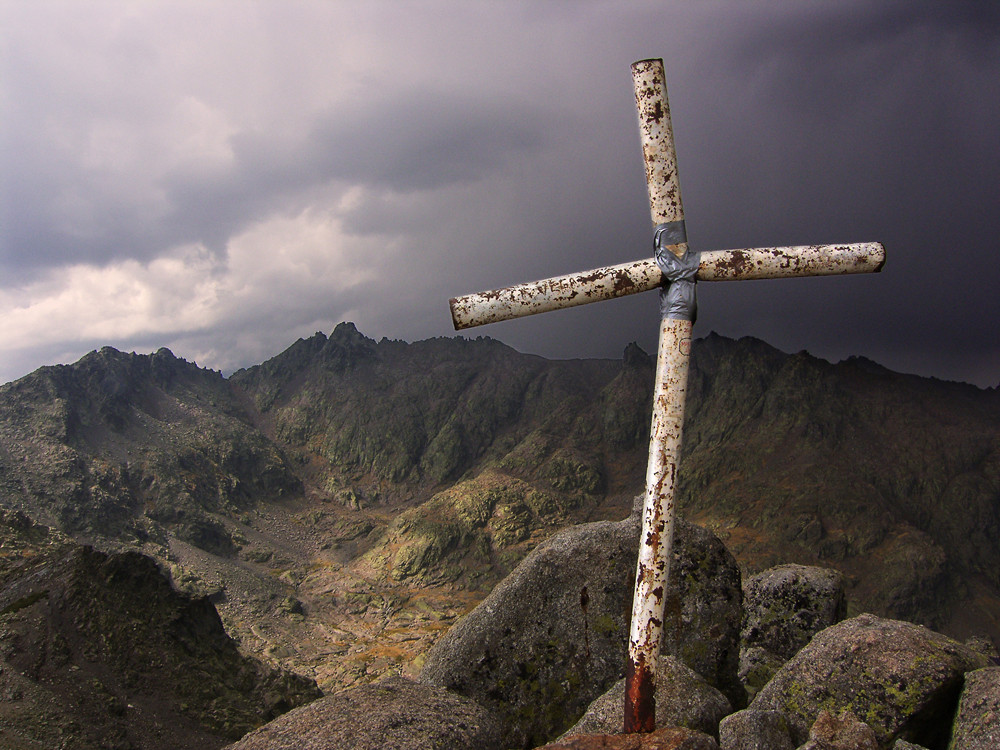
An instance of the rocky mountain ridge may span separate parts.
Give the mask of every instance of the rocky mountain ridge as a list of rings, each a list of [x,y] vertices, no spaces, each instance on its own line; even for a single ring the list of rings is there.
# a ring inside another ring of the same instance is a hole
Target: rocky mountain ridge
[[[329,335],[316,334],[260,365],[225,378],[161,351],[151,355],[124,354],[106,347],[69,366],[48,367],[0,388],[0,503],[107,550],[137,549],[157,559],[181,589],[211,597],[242,650],[315,677],[327,690],[370,681],[389,670],[418,670],[423,654],[460,614],[472,608],[528,551],[565,524],[625,516],[643,482],[653,372],[649,357],[632,344],[620,361],[553,361],[521,354],[489,338],[375,342],[344,322]],[[1000,552],[992,542],[1000,531],[1000,391],[897,374],[857,357],[835,365],[802,353],[788,356],[754,339],[732,340],[711,334],[694,345],[680,493],[682,515],[715,531],[749,573],[788,561],[838,568],[846,575],[850,608],[927,624],[961,638],[982,632],[1000,640]]]

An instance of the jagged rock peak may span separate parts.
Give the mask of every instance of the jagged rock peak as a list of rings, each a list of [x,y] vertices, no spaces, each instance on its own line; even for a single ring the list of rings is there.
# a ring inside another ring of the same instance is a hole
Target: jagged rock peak
[[[300,376],[303,371],[317,364],[335,372],[342,372],[361,361],[377,359],[378,344],[372,339],[361,334],[353,322],[340,322],[329,336],[319,331],[306,339],[300,338],[282,352],[262,363],[236,372],[232,377],[237,381],[247,378],[259,377],[263,374],[288,381]]]
[[[338,370],[342,370],[362,361],[376,358],[376,342],[360,333],[353,322],[341,322],[336,326],[323,347],[321,354],[324,360]]]
[[[360,333],[354,323],[349,321],[342,321],[336,325],[329,339],[340,341],[364,342],[374,344],[374,340],[367,337]]]
[[[639,368],[652,366],[653,360],[636,342],[631,342],[625,348],[623,354],[623,366],[626,368]]]
[[[123,352],[110,346],[105,346],[98,350],[91,351],[74,364],[65,366],[76,372],[93,372],[100,370],[117,373],[123,377],[136,378],[143,378],[150,374],[161,378],[187,371],[193,373],[198,371],[219,375],[216,371],[204,369],[195,363],[176,356],[169,348],[161,347],[151,354],[141,354],[134,352]]]
[[[198,380],[217,384],[222,382],[221,373],[200,367],[196,364],[177,357],[165,347],[152,354],[125,353],[109,346],[89,352],[74,364],[45,366],[18,380],[4,386],[6,392],[26,394],[39,388],[47,389],[63,398],[72,399],[71,408],[77,408],[83,403],[91,401],[98,402],[121,400],[140,391],[150,384],[165,388],[178,379]]]
[[[720,361],[735,356],[739,358],[753,359],[775,366],[789,356],[762,340],[748,336],[735,339],[710,331],[708,335],[695,341],[692,350],[693,365],[707,373],[714,373]]]

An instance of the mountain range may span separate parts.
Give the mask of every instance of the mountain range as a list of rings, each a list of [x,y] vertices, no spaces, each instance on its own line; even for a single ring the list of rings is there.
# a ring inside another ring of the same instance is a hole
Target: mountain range
[[[241,653],[315,679],[326,691],[373,680],[387,671],[415,672],[429,646],[538,543],[569,523],[624,518],[643,489],[653,377],[652,359],[633,343],[619,360],[550,360],[520,353],[492,338],[440,338],[410,343],[368,338],[344,322],[328,336],[319,332],[263,363],[225,377],[161,350],[147,356],[104,348],[71,365],[49,366],[0,387],[0,507],[107,554],[141,553],[153,559],[177,589],[211,602]],[[1000,640],[1000,390],[895,373],[861,357],[833,364],[805,353],[787,354],[753,338],[734,340],[712,334],[693,343],[679,493],[680,514],[718,534],[748,574],[786,561],[837,568],[848,578],[849,613],[867,612],[918,622],[960,638],[981,634]]]

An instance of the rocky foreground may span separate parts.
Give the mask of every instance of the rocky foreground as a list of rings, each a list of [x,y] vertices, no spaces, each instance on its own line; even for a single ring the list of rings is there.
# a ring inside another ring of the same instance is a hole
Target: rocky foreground
[[[742,582],[734,558],[715,536],[692,524],[678,523],[667,603],[665,650],[657,680],[657,731],[649,735],[620,735],[627,620],[640,521],[635,513],[625,521],[589,523],[562,531],[537,548],[479,606],[450,629],[430,651],[418,680],[396,677],[334,694],[292,711],[247,735],[227,750],[430,749],[504,750],[510,748],[668,750],[796,750],[882,749],[977,750],[1000,746],[1000,657],[988,641],[973,639],[965,644],[915,624],[863,614],[846,620],[843,583],[838,573],[820,568],[786,564]]]

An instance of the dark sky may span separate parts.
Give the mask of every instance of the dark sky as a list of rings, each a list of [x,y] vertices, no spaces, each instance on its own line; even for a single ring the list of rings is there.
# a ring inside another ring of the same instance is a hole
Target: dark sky
[[[166,345],[178,355],[227,372],[272,356],[300,337],[351,319],[366,335],[410,340],[452,334],[447,300],[461,294],[650,256],[651,234],[629,67],[634,60],[661,56],[665,63],[689,239],[695,250],[866,241],[883,241],[889,258],[881,275],[699,285],[698,334],[755,335],[786,351],[804,350],[834,361],[857,353],[897,370],[993,386],[1000,375],[1000,3],[907,1],[812,3],[794,1],[614,2],[343,2],[279,0],[195,2],[0,1],[0,383],[104,345],[146,353]],[[618,357],[630,340],[656,351],[657,295],[647,294],[472,330],[545,357]]]

